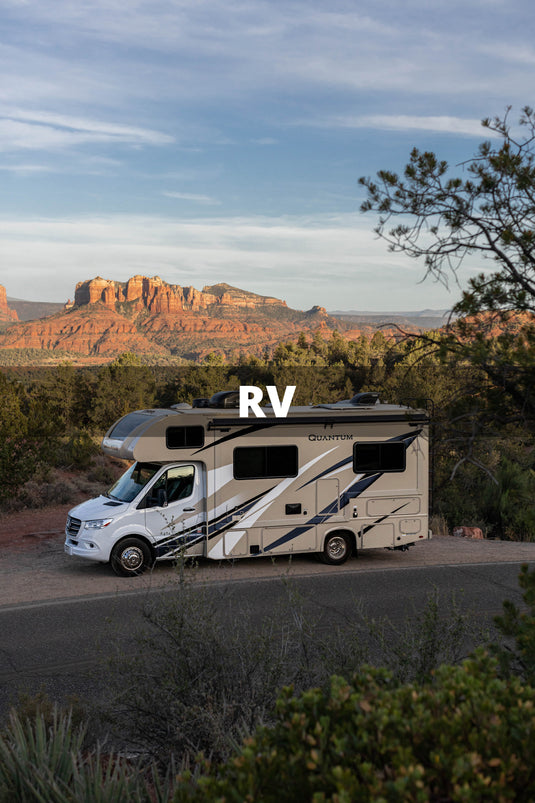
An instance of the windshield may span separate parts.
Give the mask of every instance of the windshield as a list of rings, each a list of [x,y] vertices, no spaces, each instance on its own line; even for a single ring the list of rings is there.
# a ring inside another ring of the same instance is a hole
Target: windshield
[[[161,467],[157,464],[151,463],[145,463],[137,462],[119,478],[119,479],[109,490],[106,495],[111,498],[126,502],[132,501],[154,476]]]

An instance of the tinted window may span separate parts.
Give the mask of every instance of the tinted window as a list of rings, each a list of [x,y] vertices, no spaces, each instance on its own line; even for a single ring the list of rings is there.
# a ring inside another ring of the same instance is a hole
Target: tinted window
[[[140,424],[151,422],[151,416],[142,412],[134,412],[126,416],[118,422],[109,435],[110,438],[119,439],[123,439],[130,435]]]
[[[260,446],[256,447],[239,447],[234,450],[234,478],[239,479],[289,477],[296,476],[298,472],[298,451],[296,446]]]
[[[193,448],[203,447],[204,443],[204,428],[201,426],[182,426],[178,427],[168,427],[166,431],[166,444],[168,449]]]
[[[355,443],[353,453],[353,469],[355,473],[386,472],[401,472],[405,470],[406,464],[406,452],[404,443],[400,442],[369,442],[365,443]]]
[[[149,498],[147,501],[147,506],[154,506],[158,501],[158,489],[165,489],[168,504],[176,502],[189,497],[193,493],[194,481],[194,466],[180,466],[168,469],[156,482],[150,492]]]

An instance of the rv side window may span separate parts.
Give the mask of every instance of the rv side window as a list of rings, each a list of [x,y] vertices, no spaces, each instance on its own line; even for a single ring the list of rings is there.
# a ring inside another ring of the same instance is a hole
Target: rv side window
[[[168,449],[193,448],[202,447],[204,444],[204,428],[201,426],[181,426],[177,427],[168,427],[166,431],[166,445]]]
[[[144,412],[133,412],[124,417],[115,425],[110,434],[109,437],[115,439],[123,439],[127,437],[141,424],[150,422],[150,415]]]
[[[353,469],[355,473],[386,472],[404,472],[406,465],[406,452],[404,443],[400,442],[366,442],[364,443],[355,443],[353,449]]]
[[[296,476],[298,472],[298,451],[297,446],[272,446],[238,447],[234,450],[233,461],[234,479],[254,479],[267,478],[290,477]]]

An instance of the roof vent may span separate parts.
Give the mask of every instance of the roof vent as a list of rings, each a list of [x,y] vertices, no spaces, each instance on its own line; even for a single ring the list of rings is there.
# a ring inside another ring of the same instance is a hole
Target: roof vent
[[[356,406],[372,406],[378,403],[379,394],[375,392],[361,392],[352,397],[349,404]]]
[[[226,408],[239,408],[239,391],[221,391],[216,393],[209,399],[209,407]]]
[[[171,405],[170,404],[170,409],[177,410],[187,409],[191,409],[192,405],[186,402],[182,402]]]
[[[210,400],[207,398],[197,398],[192,401],[192,407],[195,408],[202,408],[211,406],[210,404]]]

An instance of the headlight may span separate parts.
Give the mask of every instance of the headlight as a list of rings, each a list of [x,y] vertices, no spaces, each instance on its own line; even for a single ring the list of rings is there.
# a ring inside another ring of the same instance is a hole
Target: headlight
[[[107,519],[102,519],[86,521],[84,527],[86,529],[99,529],[107,526],[113,521],[112,517]]]

